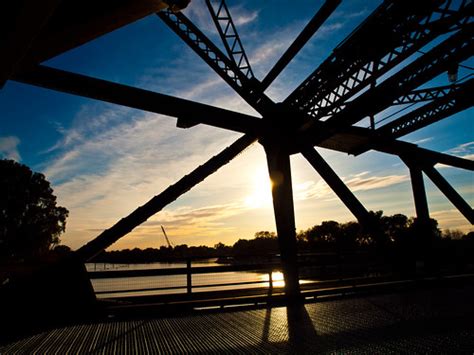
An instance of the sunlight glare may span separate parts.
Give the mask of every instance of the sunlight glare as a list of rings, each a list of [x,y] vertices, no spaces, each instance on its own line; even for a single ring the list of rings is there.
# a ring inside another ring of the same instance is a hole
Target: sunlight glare
[[[271,184],[267,171],[263,169],[256,172],[253,179],[252,184],[252,190],[251,194],[245,197],[245,205],[249,208],[258,208],[267,207],[271,206],[272,201],[271,192]]]
[[[282,272],[272,272],[272,276],[273,284],[274,287],[283,287],[285,286],[284,277]]]

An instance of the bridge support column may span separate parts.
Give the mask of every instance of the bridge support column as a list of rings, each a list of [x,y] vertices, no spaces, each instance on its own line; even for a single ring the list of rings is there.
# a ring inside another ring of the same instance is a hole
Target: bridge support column
[[[413,194],[417,219],[426,223],[429,219],[429,212],[424,183],[423,176],[421,168],[412,164],[408,166],[409,168],[411,180]]]
[[[298,300],[300,295],[299,280],[297,261],[297,249],[294,210],[292,188],[290,158],[289,153],[275,144],[265,146],[269,173],[272,183],[272,192],[274,212],[279,243],[283,271],[285,283],[285,292],[289,301],[294,301]]]

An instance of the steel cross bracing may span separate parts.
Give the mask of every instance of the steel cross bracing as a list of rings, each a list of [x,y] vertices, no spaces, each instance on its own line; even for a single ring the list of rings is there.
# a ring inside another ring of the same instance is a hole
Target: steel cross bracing
[[[252,79],[247,77],[237,66],[233,61],[226,57],[226,55],[215,45],[182,13],[175,13],[169,10],[165,10],[156,14],[180,37],[219,75],[246,101],[257,110],[261,114],[265,111],[270,99],[262,93],[256,94],[252,88],[256,86]]]
[[[229,57],[243,74],[249,79],[253,79],[254,75],[247,56],[245,52],[241,41],[236,29],[230,13],[224,0],[205,0],[213,20],[220,35]]]
[[[430,103],[416,109],[403,116],[398,118],[374,131],[373,135],[388,142],[413,132],[436,122],[442,119],[449,117],[474,105],[472,98],[472,93],[474,89],[474,78],[462,84],[454,86],[440,97]],[[354,148],[350,153],[358,155],[372,149],[370,143]]]
[[[389,138],[395,139],[429,125],[442,119],[453,115],[468,108],[473,106],[474,78],[465,83],[454,88],[447,94],[430,103],[410,112],[406,115],[395,120],[377,129],[376,132]]]
[[[443,97],[454,91],[459,89],[462,84],[454,84],[450,85],[435,87],[424,89],[414,90],[397,98],[392,102],[391,106],[413,104],[429,101]],[[333,106],[327,113],[328,116],[331,116],[341,111],[346,108],[347,104],[350,104],[351,101]],[[388,118],[382,118],[378,122],[384,121]]]
[[[451,84],[453,85],[448,85],[424,89],[414,90],[408,93],[397,98],[391,105],[399,105],[410,104],[428,101],[434,100],[445,96],[451,93],[460,89],[465,84]]]
[[[403,1],[383,3],[368,20],[359,27],[349,38],[336,48],[330,57],[322,63],[318,69],[312,74],[287,98],[286,102],[318,119],[328,115],[331,110],[337,110],[337,106],[373,82],[430,41],[441,34],[458,29],[469,21],[474,5],[464,0],[457,8],[451,9],[451,1],[421,1],[408,5]],[[408,10],[417,12],[406,16]],[[442,13],[437,16],[433,16],[438,12]]]
[[[445,32],[447,28],[446,25],[447,23],[449,27],[450,26],[453,26],[453,20],[455,25],[459,23],[459,19],[463,17],[465,15],[460,15],[454,20],[453,12],[450,12],[451,17],[452,18],[448,19],[452,21],[446,21],[446,16],[443,15],[442,18],[437,20],[438,22],[436,23],[440,24],[439,23],[444,21],[444,26],[438,26],[438,29],[442,27]],[[259,91],[254,90],[253,93],[257,92]],[[426,80],[430,79],[427,76]],[[431,22],[431,25],[433,25],[433,22]],[[454,27],[451,27],[451,31]],[[435,36],[436,35],[433,35],[433,39]],[[199,48],[196,49],[199,51]],[[320,127],[318,126],[318,128],[322,128]],[[290,111],[287,112],[291,112],[291,109]],[[201,57],[203,57],[202,54]],[[427,42],[429,41],[428,39]],[[397,97],[396,95],[395,98]]]
[[[365,92],[356,99],[346,105],[344,110],[335,114],[325,121],[327,124],[325,132],[320,132],[314,121],[308,123],[301,131],[311,138],[313,143],[321,140],[348,126],[358,122],[364,118],[382,111],[388,107],[394,100],[446,71],[452,62],[459,63],[473,55],[474,49],[474,23],[469,23],[450,37],[433,48],[424,55],[411,63],[376,87]]]
[[[368,212],[331,168],[315,150],[314,145],[327,146],[330,139],[339,140],[342,144],[332,149],[351,153],[351,145],[344,145],[346,137],[351,136],[358,143],[363,142],[366,148],[398,156],[409,162],[412,178],[417,181],[415,201],[417,210],[423,212],[422,169],[469,220],[473,220],[472,210],[439,174],[432,168],[437,162],[472,171],[474,166],[472,161],[420,148],[416,145],[396,140],[397,136],[420,128],[471,106],[472,80],[448,88],[416,89],[447,70],[454,63],[460,63],[473,54],[472,1],[461,1],[456,7],[450,1],[432,0],[387,0],[349,37],[334,52],[284,103],[276,104],[262,92],[282,70],[336,7],[339,0],[328,0],[265,79],[265,86],[255,78],[240,41],[233,48],[231,32],[238,35],[226,6],[224,19],[217,21],[218,29],[225,20],[222,38],[229,54],[229,58],[181,13],[162,11],[157,15],[174,31],[242,97],[262,115],[263,119],[148,91],[43,66],[32,67],[11,76],[15,80],[56,90],[177,117],[179,127],[189,127],[201,123],[240,132],[247,133],[223,151],[139,208],[77,251],[84,261],[110,245],[224,165],[258,139],[265,149],[269,174],[274,182],[272,192],[276,225],[278,233],[288,295],[298,295],[294,207],[292,199],[290,154],[301,152],[362,224],[369,221]],[[352,125],[364,118],[383,111],[389,106],[423,101],[432,101],[377,130],[366,129]],[[455,32],[452,36],[377,85],[376,80],[420,48],[440,35]],[[370,83],[370,89],[351,101],[346,101]],[[235,60],[234,54],[242,49],[245,61]],[[331,117],[324,121],[315,120],[329,113]],[[225,31],[232,23],[232,32]],[[411,163],[416,155],[418,162]]]

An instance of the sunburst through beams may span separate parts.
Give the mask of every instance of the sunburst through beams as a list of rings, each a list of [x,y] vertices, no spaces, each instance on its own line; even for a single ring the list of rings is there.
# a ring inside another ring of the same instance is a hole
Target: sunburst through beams
[[[271,191],[272,184],[269,178],[267,170],[262,169],[257,171],[253,177],[251,186],[252,186],[251,193],[245,197],[245,205],[249,208],[256,208],[271,207],[272,202],[272,198]]]

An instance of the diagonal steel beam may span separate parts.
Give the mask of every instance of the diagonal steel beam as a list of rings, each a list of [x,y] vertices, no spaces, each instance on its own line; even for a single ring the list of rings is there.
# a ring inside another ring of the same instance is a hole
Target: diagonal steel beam
[[[282,265],[285,283],[285,294],[291,300],[296,300],[300,294],[298,269],[297,260],[297,252],[296,233],[294,209],[291,176],[290,156],[282,147],[274,143],[264,145],[269,173],[272,184],[272,192],[274,213],[280,249]]]
[[[16,81],[67,93],[103,101],[183,119],[196,123],[200,123],[244,133],[258,133],[260,126],[260,120],[255,117],[171,96],[103,80],[44,66],[38,66],[29,71],[16,74],[13,79]]]
[[[270,109],[274,104],[270,99],[259,90],[256,89],[259,83],[253,78],[249,79],[237,66],[232,60],[231,60],[182,13],[174,13],[170,11],[162,11],[156,14],[174,32],[197,54],[230,86],[248,103],[257,111],[262,115]]]
[[[197,168],[174,184],[170,186],[162,192],[124,218],[76,251],[82,261],[86,262],[130,232],[136,227],[143,223],[149,218],[161,210],[167,205],[174,201],[209,176],[228,163],[244,150],[256,141],[256,137],[249,135],[244,135],[220,153],[212,158],[202,165]]]
[[[463,215],[471,224],[474,224],[474,211],[469,205],[456,191],[444,178],[434,167],[428,166],[423,166],[422,168],[425,173],[432,181],[450,201]]]
[[[229,58],[233,61],[237,68],[249,79],[253,79],[254,75],[239,35],[237,31],[229,10],[226,4],[225,0],[206,0],[206,4],[228,54]]]
[[[345,101],[356,94],[366,86],[374,84],[375,80],[388,71],[439,35],[460,29],[470,21],[474,5],[471,1],[463,1],[455,4],[450,1],[418,1],[414,4],[403,1],[385,1],[368,19],[337,47],[335,51],[284,101],[298,109],[308,113],[318,120],[332,112],[337,112]]]
[[[261,83],[260,89],[264,92],[285,68],[308,41],[317,31],[335,10],[341,2],[343,0],[326,0],[322,6],[287,50],[268,73]]]
[[[302,154],[346,206],[357,219],[361,225],[370,229],[370,216],[368,212],[347,186],[332,169],[318,152],[313,147],[305,147],[301,152]]]
[[[410,91],[429,80],[446,71],[451,62],[460,62],[472,56],[474,43],[474,23],[465,27],[437,46],[433,48],[424,55],[414,61],[375,88],[368,91],[352,102],[339,114],[333,116],[326,122],[339,125],[343,124],[353,124],[370,115],[379,112],[387,107],[398,97]]]

